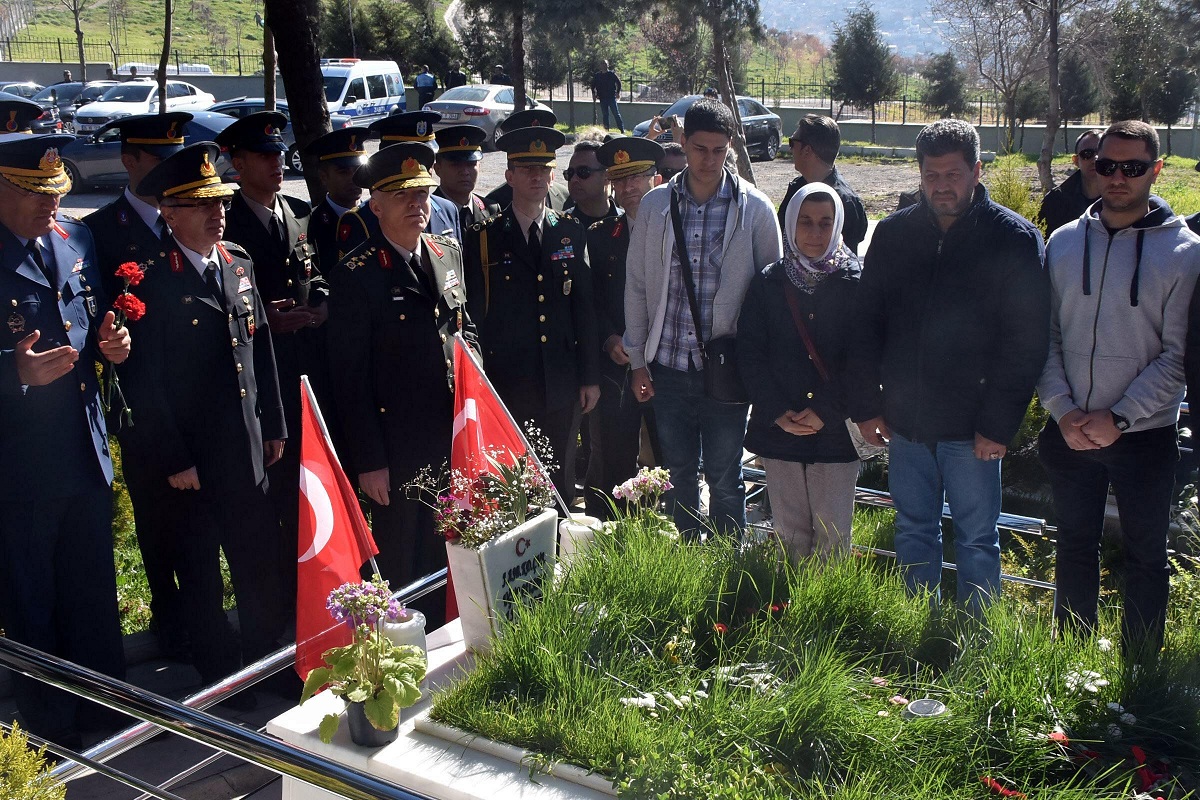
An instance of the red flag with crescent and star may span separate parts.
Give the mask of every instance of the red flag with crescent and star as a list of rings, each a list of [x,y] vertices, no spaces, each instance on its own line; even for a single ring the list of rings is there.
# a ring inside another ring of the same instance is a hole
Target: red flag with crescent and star
[[[301,380],[302,417],[297,585],[295,669],[303,681],[314,667],[323,665],[322,654],[330,648],[349,644],[353,635],[348,625],[334,623],[326,607],[329,594],[344,583],[361,581],[360,567],[378,551],[357,499],[356,492],[342,469],[325,432],[317,402],[307,381]]]

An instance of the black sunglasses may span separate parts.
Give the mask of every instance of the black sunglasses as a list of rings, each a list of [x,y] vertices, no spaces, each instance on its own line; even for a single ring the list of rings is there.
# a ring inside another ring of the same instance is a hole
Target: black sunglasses
[[[1093,148],[1087,148],[1079,151],[1076,155],[1079,159],[1087,161],[1095,158],[1097,154],[1097,150]]]
[[[228,199],[214,199],[190,203],[175,203],[165,204],[169,208],[189,208],[213,209],[218,203],[227,211],[231,209],[232,202]]]
[[[568,181],[577,176],[582,180],[586,180],[595,174],[603,171],[586,166],[579,167],[568,167],[563,172],[564,178]]]
[[[667,168],[660,168],[657,173],[662,176],[664,183],[668,181],[682,170],[678,170]]]
[[[1145,175],[1155,162],[1139,160],[1129,160],[1120,162],[1105,158],[1096,158],[1095,167],[1098,174],[1105,177],[1112,176],[1119,169],[1126,178],[1137,178]]]

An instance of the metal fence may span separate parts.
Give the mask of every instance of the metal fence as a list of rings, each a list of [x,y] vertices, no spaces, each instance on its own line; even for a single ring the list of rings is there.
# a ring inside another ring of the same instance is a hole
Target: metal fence
[[[193,65],[210,67],[213,74],[236,75],[262,74],[263,69],[261,49],[239,50],[172,50],[170,58],[171,65],[182,75],[190,71],[186,67]],[[77,40],[67,37],[36,39],[25,37],[0,37],[0,61],[77,63],[80,58]],[[130,63],[157,66],[162,52],[128,52],[112,46],[109,41],[84,40],[84,55],[88,63],[110,63],[115,67]]]

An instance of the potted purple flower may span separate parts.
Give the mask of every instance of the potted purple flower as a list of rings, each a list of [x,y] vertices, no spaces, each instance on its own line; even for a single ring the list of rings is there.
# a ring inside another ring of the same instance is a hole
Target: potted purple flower
[[[312,670],[305,682],[300,703],[304,703],[323,687],[328,686],[332,693],[346,700],[351,739],[361,746],[380,747],[397,737],[400,709],[416,704],[421,695],[419,684],[426,674],[427,660],[424,650],[414,645],[395,645],[384,633],[385,624],[403,621],[416,614],[391,597],[388,584],[376,575],[374,581],[345,584],[331,592],[327,605],[333,620],[349,625],[353,631],[353,640],[349,645],[329,649],[323,655],[326,666]],[[340,715],[328,714],[319,725],[319,737],[328,744],[339,726]]]

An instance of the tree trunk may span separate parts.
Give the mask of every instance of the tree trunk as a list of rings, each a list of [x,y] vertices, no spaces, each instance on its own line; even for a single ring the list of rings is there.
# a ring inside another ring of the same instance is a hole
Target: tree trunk
[[[525,85],[525,51],[523,25],[524,21],[524,0],[515,0],[513,7],[513,33],[511,53],[512,62],[511,73],[514,85],[514,112],[525,109],[526,98]]]
[[[77,42],[80,69],[79,74],[79,80],[84,83],[87,83],[86,62],[86,55],[84,45],[84,34],[81,28],[80,19],[82,0],[80,0],[80,4],[77,4],[74,9],[75,31]]]
[[[1012,93],[1005,97],[1004,106],[1004,112],[1006,120],[1005,130],[1006,136],[1006,141],[999,143],[1006,154],[1011,154],[1014,150],[1014,145],[1016,141],[1017,129],[1015,89]]]
[[[574,77],[573,68],[572,49],[568,48],[567,53],[567,73],[568,77],[567,92],[568,114],[569,118],[568,128],[571,132],[576,130],[574,99]]]
[[[276,110],[276,74],[277,55],[275,47],[275,36],[270,21],[265,21],[263,29],[264,98],[264,110]]]
[[[327,105],[320,70],[320,53],[318,38],[321,7],[320,0],[264,0],[268,23],[277,37],[289,44],[278,56],[280,75],[287,92],[290,119],[298,146],[302,148],[314,139],[331,130]],[[314,159],[304,158],[304,174],[311,198],[316,202],[325,195],[317,174],[317,164]]]
[[[1043,194],[1050,191],[1054,186],[1051,165],[1054,152],[1054,141],[1060,121],[1060,112],[1061,94],[1059,82],[1059,0],[1048,0],[1048,54],[1047,58],[1049,99],[1042,146],[1038,162],[1038,172]]]
[[[876,144],[876,103],[871,103],[871,141],[872,145]]]
[[[158,86],[158,96],[159,106],[158,113],[163,114],[167,113],[166,95],[167,69],[169,61],[171,45],[171,32],[174,0],[164,0],[164,40],[156,79]]]
[[[723,32],[719,26],[713,25],[713,51],[720,91],[723,101],[731,110],[735,123],[732,143],[736,158],[739,175],[750,183],[755,185],[755,178],[746,143],[732,78],[730,62]]]

